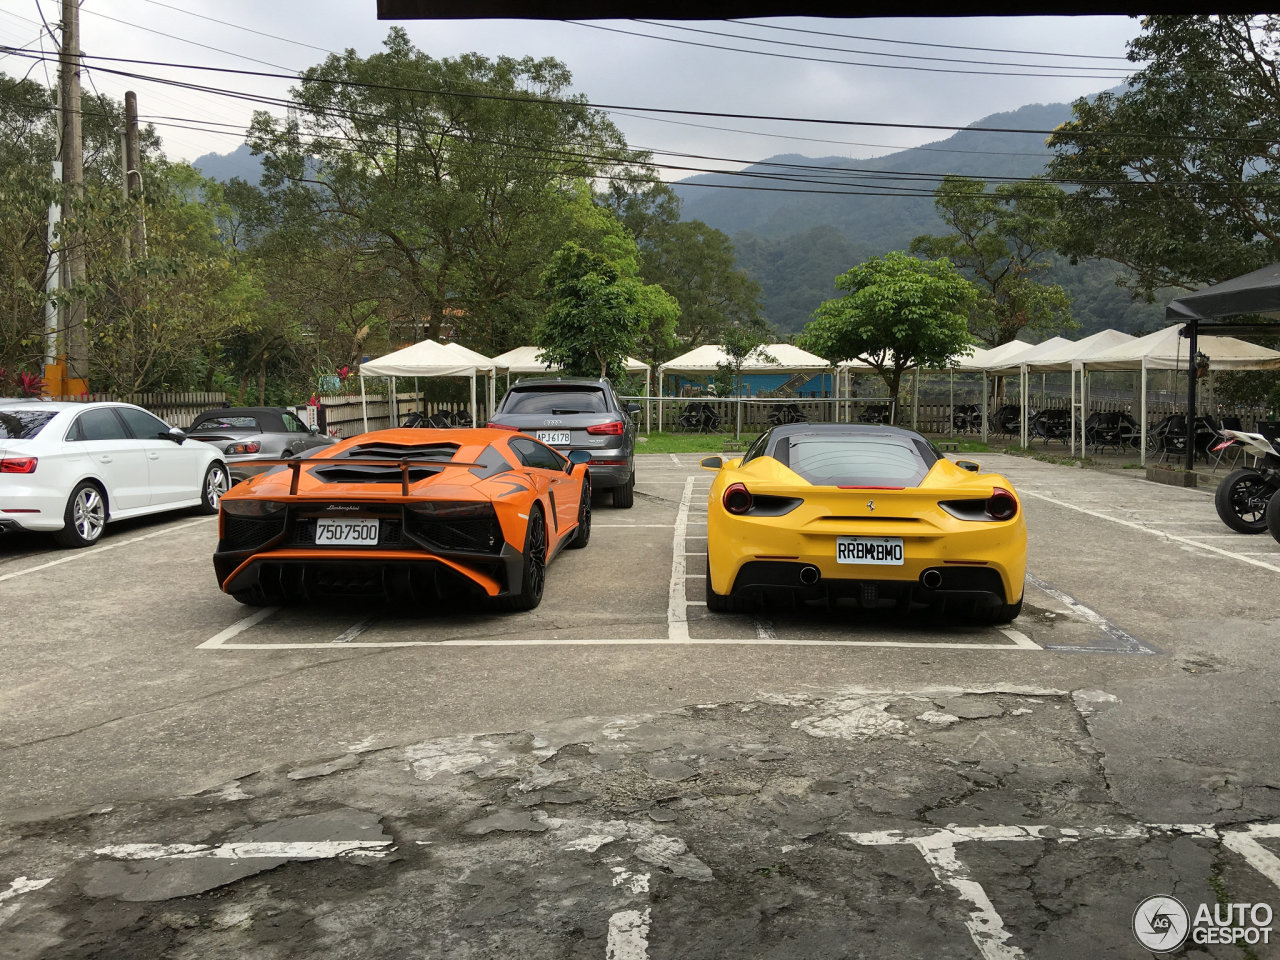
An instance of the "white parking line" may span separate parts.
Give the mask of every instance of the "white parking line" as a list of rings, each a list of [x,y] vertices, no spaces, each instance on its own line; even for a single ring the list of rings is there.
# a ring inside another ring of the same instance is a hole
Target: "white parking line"
[[[333,643],[349,643],[359,636],[375,624],[379,618],[378,616],[372,616],[361,621],[351,626],[336,638]]]
[[[225,859],[279,859],[302,860],[325,859],[353,852],[378,851],[389,846],[393,840],[345,841],[263,842],[234,842],[214,846],[197,844],[154,844],[140,843],[113,845],[96,849],[95,853],[102,856],[126,860]]]
[[[669,589],[667,618],[668,624],[668,640],[679,642],[689,639],[687,604],[685,593],[685,577],[687,566],[684,552],[686,533],[689,523],[689,511],[695,478],[690,476],[685,483],[674,526],[673,551]]]
[[[163,535],[180,531],[201,524],[216,520],[216,517],[210,516],[124,540],[113,540],[97,547],[65,554],[57,559],[0,576],[0,583],[63,564],[95,556],[106,551],[133,544]]]
[[[1280,565],[1262,562],[1246,555],[1213,546],[1187,536],[1182,536],[1093,510],[1052,497],[1030,491],[1024,488],[1020,492],[1022,496],[1035,498],[1100,519],[1106,520],[1138,531],[1156,536],[1166,540],[1180,543],[1248,564],[1276,572],[1280,572]]]
[[[226,646],[228,640],[259,623],[276,612],[279,607],[264,607],[226,628],[208,640],[199,645],[196,649],[216,648]]]
[[[885,831],[842,834],[852,842],[864,846],[911,845],[919,851],[939,882],[951,887],[970,908],[965,923],[972,940],[985,960],[1016,960],[1027,955],[1011,941],[1011,936],[989,896],[954,850],[958,844],[972,841],[1001,842],[1037,840],[1064,843],[1098,840],[1134,840],[1169,835],[1187,835],[1216,839],[1239,855],[1274,884],[1280,887],[1280,858],[1259,844],[1258,838],[1280,838],[1280,824],[1257,824],[1238,829],[1225,829],[1213,824],[1142,824],[1117,827],[1061,827],[1035,824],[967,827],[953,826],[933,830]]]

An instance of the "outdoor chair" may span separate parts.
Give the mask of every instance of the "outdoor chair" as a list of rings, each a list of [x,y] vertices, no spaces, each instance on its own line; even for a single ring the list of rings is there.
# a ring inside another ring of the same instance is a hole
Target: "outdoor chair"
[[[1162,419],[1150,432],[1149,436],[1156,441],[1160,463],[1171,457],[1185,457],[1187,440],[1186,416],[1182,414],[1171,414]]]
[[[1038,412],[1029,423],[1029,430],[1032,436],[1042,438],[1046,447],[1051,439],[1067,442],[1070,430],[1069,411],[1060,409],[1046,409]]]
[[[1011,437],[1020,432],[1021,414],[1020,405],[1006,404],[996,410],[991,416],[989,426],[991,433]]]
[[[964,404],[954,407],[952,422],[954,430],[961,433],[979,432],[981,425],[981,412],[979,406],[975,404]]]

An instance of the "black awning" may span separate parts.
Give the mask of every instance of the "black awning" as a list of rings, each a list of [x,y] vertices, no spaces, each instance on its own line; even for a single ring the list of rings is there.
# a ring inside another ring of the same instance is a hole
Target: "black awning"
[[[1274,314],[1280,319],[1280,263],[1276,263],[1173,300],[1166,306],[1166,319],[1171,321],[1188,320],[1203,320],[1230,316]]]

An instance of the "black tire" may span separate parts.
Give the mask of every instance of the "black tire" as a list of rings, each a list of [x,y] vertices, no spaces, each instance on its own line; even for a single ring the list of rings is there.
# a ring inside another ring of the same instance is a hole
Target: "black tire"
[[[709,611],[715,613],[730,613],[734,611],[736,604],[731,596],[721,595],[714,591],[711,580],[710,563],[708,555],[705,582],[705,595],[706,605]]]
[[[984,611],[977,617],[981,622],[996,625],[1002,625],[1010,623],[1020,615],[1024,600],[1020,598],[1017,602],[1010,604],[1002,604]]]
[[[64,511],[64,528],[53,535],[55,540],[61,546],[67,548],[84,548],[92,545],[100,539],[110,513],[105,493],[97,484],[86,480],[77,485],[69,498]]]
[[[633,506],[634,498],[635,474],[633,470],[626,484],[613,488],[612,495],[612,503],[615,508],[629,509]]]
[[[1257,534],[1268,530],[1266,515],[1269,500],[1273,499],[1276,488],[1260,471],[1245,468],[1232,472],[1219,485],[1215,493],[1215,506],[1220,519],[1234,531],[1247,534]]]
[[[1275,540],[1280,541],[1280,492],[1271,496],[1266,512],[1266,518],[1267,528]]]
[[[583,482],[577,529],[573,538],[566,546],[570,549],[580,549],[586,547],[590,541],[592,516],[591,511],[591,497],[592,493],[590,479],[586,477]]]
[[[195,509],[199,514],[208,515],[217,515],[221,497],[230,488],[231,484],[228,470],[225,464],[220,461],[214,461],[207,467],[201,486],[201,504]]]
[[[501,598],[498,603],[499,608],[510,611],[528,611],[537,607],[542,598],[545,581],[547,550],[546,526],[541,506],[535,505],[531,510],[526,530],[520,591],[510,596]]]

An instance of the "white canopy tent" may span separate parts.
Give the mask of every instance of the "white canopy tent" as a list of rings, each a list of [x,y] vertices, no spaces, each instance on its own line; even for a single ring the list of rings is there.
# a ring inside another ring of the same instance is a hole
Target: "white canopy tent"
[[[360,370],[363,429],[368,432],[367,407],[364,380],[366,376],[380,376],[390,378],[390,419],[393,426],[398,422],[395,383],[396,377],[466,377],[470,379],[471,391],[471,411],[473,423],[478,422],[478,411],[476,401],[476,377],[479,372],[486,372],[492,377],[493,363],[481,355],[455,344],[444,344],[428,339],[361,364]]]
[[[833,366],[826,360],[790,343],[765,344],[753,350],[746,358],[741,369],[743,373],[812,372],[830,372]],[[668,373],[714,373],[719,365],[732,362],[720,345],[704,344],[659,366],[658,373],[658,395],[661,400],[663,392],[663,376]],[[662,430],[663,412],[659,403],[658,430]]]
[[[1145,463],[1147,443],[1147,372],[1151,370],[1186,370],[1190,363],[1190,343],[1180,335],[1184,324],[1176,323],[1152,334],[1125,342],[1090,357],[1080,358],[1077,362],[1082,372],[1088,370],[1127,370],[1140,372],[1140,443],[1141,461]],[[1218,336],[1199,336],[1196,349],[1210,357],[1211,369],[1228,371],[1251,370],[1280,370],[1280,352],[1232,337]],[[1187,419],[1189,430],[1194,422],[1196,412],[1188,411]]]
[[[509,388],[511,374],[537,374],[554,372],[561,369],[560,365],[546,363],[537,357],[543,348],[536,346],[520,346],[507,351],[493,358],[495,369],[505,371]],[[645,398],[650,397],[651,365],[628,355],[625,362],[625,368],[630,373],[645,373]]]

